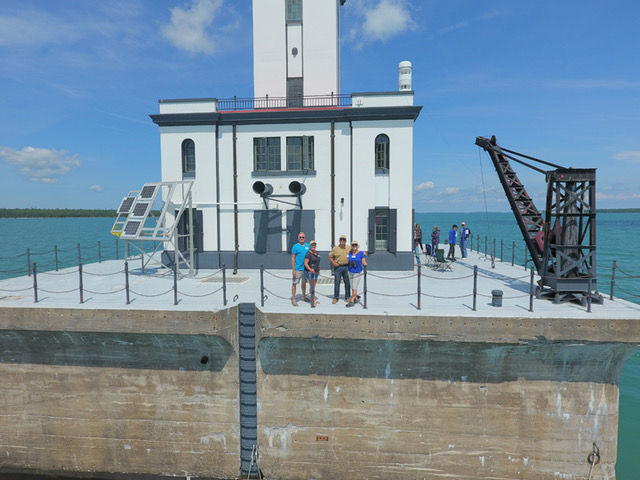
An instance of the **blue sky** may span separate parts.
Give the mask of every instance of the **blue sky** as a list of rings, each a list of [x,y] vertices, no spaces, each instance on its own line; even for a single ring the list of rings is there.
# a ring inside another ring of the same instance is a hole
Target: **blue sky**
[[[415,104],[424,106],[415,126],[413,192],[416,212],[508,211],[508,206],[488,156],[474,145],[475,137],[495,135],[504,147],[568,167],[597,168],[598,208],[640,207],[640,28],[640,3],[633,0],[615,1],[411,0],[348,0],[342,8],[341,92],[397,90],[397,64],[404,59],[412,61]],[[251,4],[250,0],[113,0],[104,2],[81,0],[2,0],[0,10],[0,207],[83,208],[116,208],[127,191],[139,188],[144,182],[160,180],[159,131],[147,115],[158,112],[158,98],[252,97]],[[546,184],[541,174],[513,165],[538,207],[543,209]]]

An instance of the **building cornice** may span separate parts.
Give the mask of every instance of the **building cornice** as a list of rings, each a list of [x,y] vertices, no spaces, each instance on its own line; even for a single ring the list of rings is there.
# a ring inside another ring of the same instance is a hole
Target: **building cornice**
[[[398,106],[396,107],[369,107],[334,109],[273,110],[234,111],[221,113],[217,112],[171,113],[149,115],[153,122],[162,127],[167,126],[237,125],[276,124],[311,123],[392,120],[416,120],[422,108],[421,106]]]

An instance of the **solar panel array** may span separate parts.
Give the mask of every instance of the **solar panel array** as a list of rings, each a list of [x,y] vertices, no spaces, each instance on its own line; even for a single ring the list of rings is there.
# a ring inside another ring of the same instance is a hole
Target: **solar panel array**
[[[123,229],[123,237],[127,236],[127,237],[131,236],[135,237],[139,235],[139,232],[142,225],[142,222],[138,220],[132,220],[126,222]]]
[[[129,213],[134,202],[136,197],[125,197],[122,202],[119,208],[117,213],[120,214],[127,214]]]
[[[145,185],[142,189],[139,195],[139,198],[144,199],[149,199],[154,198],[157,190],[158,186],[157,184],[145,184]]]
[[[150,207],[150,203],[148,202],[136,202],[132,212],[131,211],[131,216],[138,217],[146,217],[149,209]]]
[[[127,218],[122,229],[121,239],[136,239],[141,236],[142,230],[149,215],[156,196],[160,190],[160,184],[156,183],[146,183],[143,187],[137,197],[129,197],[124,200],[121,209],[125,208],[125,202],[127,202],[127,212],[121,212],[128,214]],[[132,199],[130,203],[127,200]]]

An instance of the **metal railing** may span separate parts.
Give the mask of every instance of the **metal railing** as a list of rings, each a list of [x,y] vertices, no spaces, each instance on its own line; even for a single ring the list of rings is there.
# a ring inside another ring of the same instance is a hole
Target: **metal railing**
[[[352,98],[350,94],[329,94],[331,95],[313,96],[289,97],[268,97],[240,98],[236,97],[217,100],[217,110],[221,112],[251,110],[268,109],[305,108],[347,108],[352,106]]]
[[[0,271],[10,277],[33,277],[30,283],[17,289],[0,286],[0,293],[15,293],[33,291],[34,302],[41,302],[39,293],[56,294],[65,294],[77,291],[80,303],[84,303],[84,292],[99,295],[108,295],[125,292],[127,305],[131,302],[130,294],[142,297],[154,297],[172,293],[174,306],[178,303],[178,293],[184,297],[199,297],[210,296],[220,291],[224,292],[222,305],[227,306],[227,293],[226,270],[222,266],[222,287],[212,291],[198,294],[178,290],[179,273],[175,270],[162,265],[163,274],[145,273],[143,267],[140,273],[130,273],[128,262],[124,262],[124,269],[110,273],[99,273],[85,267],[92,262],[100,263],[106,258],[111,259],[119,257],[119,249],[117,240],[110,249],[98,243],[93,252],[78,245],[65,249],[56,247],[46,252],[33,252],[28,249],[23,253],[10,257],[0,257],[0,264],[5,260],[10,259],[24,265],[16,269]],[[489,278],[494,277],[479,272],[476,264],[472,274],[461,276],[445,275],[435,276],[428,273],[427,265],[419,265],[417,271],[406,275],[399,276],[388,273],[382,275],[364,270],[363,308],[367,308],[368,295],[383,297],[396,296],[407,297],[416,296],[415,307],[421,311],[423,298],[436,297],[424,292],[423,283],[434,279],[438,281],[463,281],[469,278],[474,280],[468,284],[469,292],[447,297],[439,296],[435,298],[458,299],[472,297],[475,311],[477,297],[492,297],[478,293],[478,281],[484,277]],[[640,279],[640,275],[633,275],[621,269],[614,260],[611,266],[609,299],[614,301],[614,294],[618,291],[618,298],[638,302],[640,295],[632,293],[626,286],[625,281],[634,282]],[[172,284],[158,292],[138,292],[130,289],[129,276],[134,274],[172,280]],[[529,280],[528,292],[503,299],[529,297],[529,310],[533,312],[533,299],[536,295],[533,267],[526,255],[527,249],[522,247],[520,258],[524,262],[525,275],[511,280]],[[469,245],[470,252],[475,245],[477,254],[481,255],[481,247],[484,243],[486,261],[490,260],[493,268],[496,261],[503,262],[504,245],[501,241],[500,255],[496,256],[497,242],[493,241],[491,247],[488,238],[471,237]],[[110,290],[101,292],[91,288],[91,282],[86,283],[85,279],[94,276],[104,277],[114,275],[124,275],[123,281]],[[265,273],[277,278],[290,280],[289,276],[281,277],[282,270],[269,271],[260,266],[260,296],[262,307],[269,296],[285,298],[269,289],[264,280]],[[404,281],[409,283],[398,290],[402,293],[391,294],[383,288],[379,291],[369,289],[368,277],[388,281]],[[55,290],[56,281],[42,281],[44,276],[54,277],[58,275],[76,275],[78,280],[77,287],[63,291]],[[511,265],[515,265],[516,242],[513,242],[509,249]],[[60,257],[66,255],[72,257],[63,261]],[[600,266],[601,271],[608,271],[608,267]],[[320,277],[331,280],[332,276]],[[588,308],[590,312],[591,305],[589,301]],[[43,256],[49,257],[47,262]],[[458,293],[465,290],[457,289]]]

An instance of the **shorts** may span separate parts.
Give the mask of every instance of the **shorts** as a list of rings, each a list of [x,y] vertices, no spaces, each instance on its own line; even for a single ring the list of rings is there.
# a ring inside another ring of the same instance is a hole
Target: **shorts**
[[[318,273],[312,273],[309,271],[305,270],[304,273],[305,279],[310,280],[316,280],[318,277]]]
[[[350,271],[349,275],[350,279],[351,289],[357,291],[360,280],[363,276],[363,272],[355,273],[351,273]]]
[[[304,271],[303,270],[297,271],[299,270],[296,270],[292,278],[293,284],[299,284],[303,277],[304,273]]]

